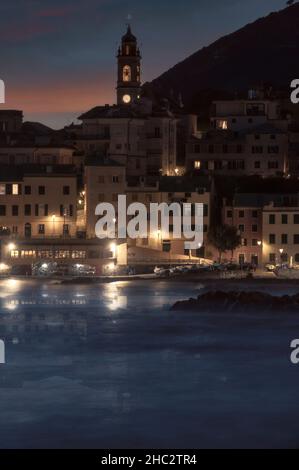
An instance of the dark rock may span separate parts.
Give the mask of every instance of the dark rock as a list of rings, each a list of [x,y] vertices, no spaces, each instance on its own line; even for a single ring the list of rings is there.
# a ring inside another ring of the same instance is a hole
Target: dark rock
[[[263,312],[299,312],[299,293],[292,296],[285,295],[283,296],[273,296],[270,294],[254,291],[231,291],[227,292],[223,291],[210,291],[204,294],[199,295],[197,299],[190,298],[189,300],[176,302],[170,310],[214,311],[233,312],[252,312],[256,311]]]

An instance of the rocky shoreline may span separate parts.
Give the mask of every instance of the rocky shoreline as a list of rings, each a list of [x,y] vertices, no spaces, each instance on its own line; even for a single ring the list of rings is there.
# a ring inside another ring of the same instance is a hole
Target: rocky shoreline
[[[268,312],[266,313],[272,312],[299,313],[299,293],[292,295],[274,296],[270,294],[256,291],[210,291],[200,295],[196,298],[191,298],[188,300],[176,302],[171,308],[171,310],[176,311],[218,312]]]

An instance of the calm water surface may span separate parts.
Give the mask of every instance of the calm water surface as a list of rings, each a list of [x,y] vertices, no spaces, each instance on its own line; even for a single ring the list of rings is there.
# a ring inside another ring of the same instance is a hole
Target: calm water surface
[[[234,315],[217,312],[213,314],[177,312],[170,312],[169,307],[176,301],[194,296],[205,288],[201,283],[184,283],[164,281],[135,281],[87,286],[63,286],[32,281],[2,280],[0,284],[0,338],[6,342],[6,365],[0,365],[0,448],[38,448],[42,447],[71,448],[156,448],[299,447],[299,366],[292,365],[289,360],[291,339],[299,338],[299,316],[277,315]],[[295,292],[296,288],[290,288],[276,293]],[[270,285],[263,290],[274,291]]]

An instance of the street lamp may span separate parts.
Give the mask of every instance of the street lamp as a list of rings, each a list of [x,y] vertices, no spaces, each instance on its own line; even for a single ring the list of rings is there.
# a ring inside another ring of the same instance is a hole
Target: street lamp
[[[257,243],[260,248],[262,244],[262,241],[258,241]]]
[[[112,243],[110,246],[111,251],[113,256],[111,257],[115,258],[116,256],[116,251],[117,247],[116,243]]]
[[[283,255],[284,249],[282,248],[279,249],[281,260],[281,266],[283,262]]]

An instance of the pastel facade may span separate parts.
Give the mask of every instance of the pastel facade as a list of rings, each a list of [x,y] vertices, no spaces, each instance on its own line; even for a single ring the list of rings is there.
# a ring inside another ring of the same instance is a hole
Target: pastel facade
[[[291,265],[295,264],[299,265],[299,206],[298,201],[294,201],[285,206],[272,203],[264,207],[263,212],[263,262],[266,263],[276,264],[287,263]]]
[[[234,199],[233,204],[228,204],[224,200],[223,211],[223,220],[224,224],[231,225],[237,228],[241,236],[242,243],[241,246],[234,250],[233,258],[238,264],[251,263],[257,266],[262,263],[262,237],[262,211],[263,199],[261,196],[253,194],[237,194]],[[227,258],[230,254],[226,254]]]
[[[77,180],[72,167],[35,167],[20,167],[20,171],[16,170],[11,171],[10,167],[3,168],[0,177],[0,233],[10,235],[14,238],[40,238],[51,237],[55,238],[68,237],[74,237],[76,233],[77,184]]]

